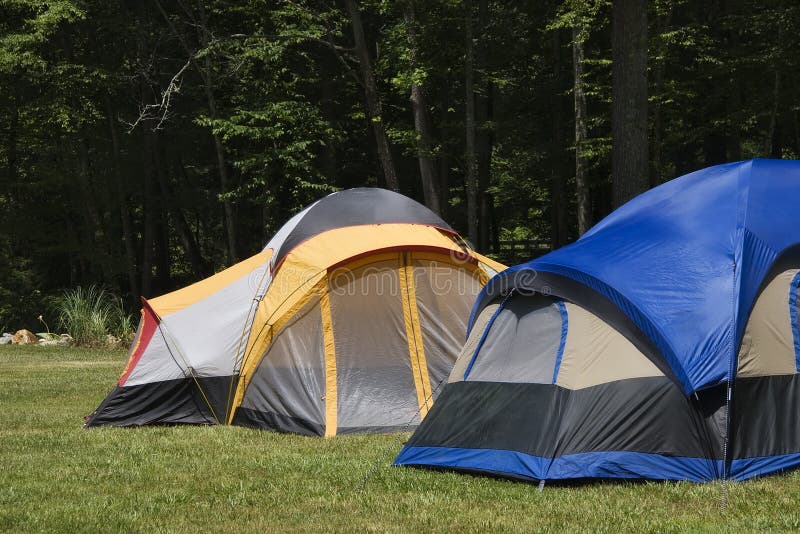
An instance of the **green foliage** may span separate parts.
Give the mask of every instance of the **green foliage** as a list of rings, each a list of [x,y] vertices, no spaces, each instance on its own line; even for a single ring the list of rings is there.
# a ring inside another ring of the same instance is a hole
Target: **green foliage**
[[[329,192],[347,187],[384,185],[347,10],[342,3],[276,0],[134,3],[117,0],[12,0],[0,4],[0,324],[9,329],[34,324],[47,298],[64,288],[101,283],[137,307],[139,294],[149,297],[195,280],[259,249],[296,210]],[[472,14],[481,205],[492,207],[478,219],[497,238],[526,227],[532,237],[560,244],[576,239],[572,28],[584,45],[583,85],[587,103],[588,139],[580,148],[587,161],[592,218],[595,222],[611,210],[611,28],[609,0],[549,0],[528,3],[474,0]],[[714,7],[686,0],[656,0],[648,3],[648,61],[651,185],[712,164],[752,157],[793,157],[800,153],[800,105],[793,89],[800,80],[800,6],[794,0],[729,0]],[[465,5],[459,0],[415,1],[413,21],[408,16],[406,1],[362,0],[358,2],[383,112],[382,117],[403,194],[423,199],[417,154],[420,140],[409,102],[412,83],[424,89],[431,126],[430,156],[434,159],[444,219],[464,234],[467,224],[465,180]],[[229,235],[233,234],[238,258],[229,257]]]
[[[522,226],[517,226],[513,228],[502,228],[500,235],[500,239],[504,241],[517,241],[533,239],[534,237],[529,227]]]
[[[90,286],[85,289],[80,286],[74,289],[65,291],[55,304],[58,317],[59,328],[69,334],[77,344],[89,346],[102,345],[106,343],[107,336],[112,335],[123,341],[129,341],[133,333],[133,326],[131,317],[125,310],[121,300],[98,286]]]
[[[565,0],[558,8],[557,13],[553,20],[547,26],[547,30],[570,29],[574,28],[578,30],[578,37],[581,41],[585,41],[590,35],[592,31],[596,31],[607,19],[600,17],[611,7],[611,0]]]

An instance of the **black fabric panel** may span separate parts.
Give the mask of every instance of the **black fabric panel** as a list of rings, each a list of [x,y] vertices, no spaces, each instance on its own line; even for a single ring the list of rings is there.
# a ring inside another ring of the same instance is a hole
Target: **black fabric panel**
[[[552,457],[583,452],[608,451],[626,451],[652,453],[675,456],[708,457],[719,455],[721,449],[719,435],[709,428],[709,422],[697,405],[697,397],[687,398],[670,380],[663,377],[648,377],[623,380],[577,390],[569,390],[550,384],[491,383],[485,382],[457,382],[449,384],[409,442],[408,446],[430,446],[513,450],[537,456]],[[718,410],[709,410],[708,417],[713,418]]]
[[[193,377],[129,386],[116,386],[94,413],[87,419],[86,426],[134,426],[156,424],[217,424],[214,415],[223,423],[232,380],[237,380],[229,376],[220,377],[201,377],[196,379],[208,401],[203,397]],[[210,411],[209,402],[215,413]],[[236,386],[235,381],[233,385],[234,391]]]
[[[566,390],[569,398],[561,419],[556,456],[581,452],[606,451],[627,451],[653,453],[669,456],[702,457],[709,458],[721,451],[719,434],[708,429],[708,424],[696,406],[696,398],[687,398],[679,388],[665,377],[648,377],[621,380],[573,391]]]
[[[306,240],[327,230],[351,226],[377,224],[403,223],[429,225],[452,231],[451,227],[438,216],[421,204],[399,193],[378,188],[354,188],[330,195],[322,199],[311,208],[287,237],[275,256],[275,264],[279,263],[291,250]]]
[[[409,446],[429,446],[518,450],[537,455],[552,455],[560,418],[559,414],[566,400],[567,391],[554,385],[540,384],[478,382],[455,382],[448,384],[407,444]]]
[[[293,433],[310,436],[322,436],[326,433],[324,426],[304,419],[241,407],[236,410],[231,424],[264,430],[270,430],[285,433]],[[415,429],[415,425],[403,425],[401,426],[340,427],[337,428],[337,435],[372,433],[376,434],[406,431]]]
[[[518,295],[511,298],[523,298],[527,295],[542,294],[563,299],[575,303],[603,320],[625,337],[663,373],[675,383],[680,384],[673,371],[663,358],[660,352],[639,327],[612,302],[608,298],[591,288],[570,278],[551,273],[541,272],[530,269],[521,269],[508,277],[504,277],[492,284],[483,296],[478,304],[481,310],[513,288],[518,291]]]
[[[800,374],[740,378],[736,380],[733,392],[731,431],[732,458],[748,458],[800,452]]]
[[[293,433],[310,436],[323,436],[325,432],[325,428],[321,425],[312,422],[307,420],[273,413],[244,408],[239,407],[236,411],[232,420],[232,424],[258,429],[267,430],[271,430],[284,433]]]
[[[701,431],[705,431],[704,442],[708,448],[708,453],[704,456],[707,458],[722,459],[723,444],[726,431],[726,409],[727,387],[725,383],[694,392],[687,400],[705,424]]]

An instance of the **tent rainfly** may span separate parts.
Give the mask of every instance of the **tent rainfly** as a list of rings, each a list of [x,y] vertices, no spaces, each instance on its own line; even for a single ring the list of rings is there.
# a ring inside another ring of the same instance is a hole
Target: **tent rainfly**
[[[726,477],[739,480],[800,466],[800,232],[800,161],[754,160],[711,167],[679,178],[635,198],[614,212],[573,244],[494,276],[478,298],[471,317],[471,334],[437,403],[395,460],[395,464],[480,472],[526,480],[621,478],[705,481]]]
[[[448,376],[464,340],[469,309],[485,282],[505,267],[472,251],[450,226],[422,205],[400,194],[376,188],[359,188],[331,194],[294,216],[276,234],[263,251],[207,279],[144,303],[141,320],[127,363],[116,386],[86,422],[87,426],[167,424],[234,424],[299,434],[332,436],[338,433],[389,431],[416,425],[432,404],[435,386]]]

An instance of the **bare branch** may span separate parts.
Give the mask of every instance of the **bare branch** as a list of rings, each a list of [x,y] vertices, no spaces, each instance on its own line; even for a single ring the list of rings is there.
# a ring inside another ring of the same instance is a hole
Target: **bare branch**
[[[159,0],[153,0],[156,6],[175,37],[177,38],[185,51],[190,57],[189,61],[195,66],[202,79],[204,84],[208,85],[208,74],[196,61],[198,53],[192,53],[189,45],[181,32],[179,32],[170,18],[162,6]]]
[[[152,131],[160,130],[168,118],[173,95],[180,92],[182,77],[185,71],[190,67],[194,60],[194,57],[190,57],[186,62],[174,75],[167,86],[161,94],[161,101],[154,104],[146,104],[140,107],[140,113],[136,120],[132,123],[124,122],[128,127],[127,133],[131,133],[139,124],[148,121],[157,121]]]

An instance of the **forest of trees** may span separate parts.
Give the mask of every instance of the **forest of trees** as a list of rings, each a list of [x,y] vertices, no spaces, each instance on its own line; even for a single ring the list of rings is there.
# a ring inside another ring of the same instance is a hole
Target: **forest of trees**
[[[797,158],[800,153],[800,4],[795,0],[539,0],[530,2],[477,0],[0,0],[0,328],[32,323],[51,295],[67,287],[98,283],[125,297],[132,307],[140,295],[153,296],[198,279],[258,251],[283,222],[304,205],[341,187],[378,186],[399,190],[438,212],[482,251],[499,255],[502,241],[531,239],[555,247],[567,244],[628,198],[671,178],[713,164],[756,157]]]

